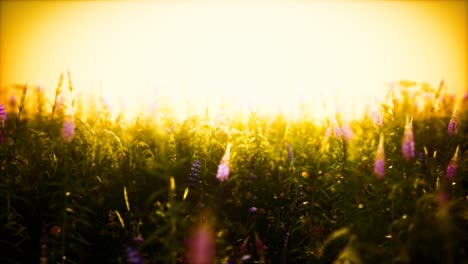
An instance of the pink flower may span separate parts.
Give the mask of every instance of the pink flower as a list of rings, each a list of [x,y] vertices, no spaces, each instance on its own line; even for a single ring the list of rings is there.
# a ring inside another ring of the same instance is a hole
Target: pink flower
[[[340,138],[342,137],[343,133],[340,127],[336,121],[335,120],[332,124],[335,137]]]
[[[263,255],[265,248],[264,244],[263,243],[259,238],[257,234],[256,236],[256,250],[258,255],[263,256]]]
[[[375,162],[374,167],[374,175],[375,173],[377,179],[381,179],[384,177],[385,171],[385,161],[384,142],[384,137],[381,133],[378,148],[376,154]]]
[[[230,163],[230,151],[231,143],[228,144],[228,145],[225,153],[219,164],[217,174],[216,176],[218,180],[219,180],[222,182],[228,180],[230,172],[229,161]]]
[[[374,124],[375,125],[379,127],[382,127],[383,125],[383,121],[382,116],[380,112],[381,111],[375,110],[370,114],[372,120]]]
[[[64,141],[68,143],[69,142],[74,138],[75,132],[75,127],[73,121],[74,120],[65,120],[62,131],[62,137]]]
[[[454,135],[456,133],[457,121],[457,117],[455,112],[453,112],[448,125],[448,134],[450,135]]]
[[[415,156],[415,147],[413,131],[411,122],[408,122],[405,127],[402,144],[402,151],[403,157],[407,160],[409,160]]]
[[[0,104],[0,127],[3,127],[6,120],[7,120],[7,116],[4,105],[2,104]]]
[[[200,224],[195,230],[188,242],[188,246],[186,256],[187,263],[192,264],[198,264],[215,263],[215,242],[212,229],[208,224]]]
[[[456,150],[447,167],[445,178],[450,182],[453,182],[455,179],[457,169],[458,165],[457,162],[458,156],[459,146],[457,146]]]
[[[349,125],[347,122],[343,122],[342,129],[342,135],[346,141],[350,141],[352,138],[354,134]]]

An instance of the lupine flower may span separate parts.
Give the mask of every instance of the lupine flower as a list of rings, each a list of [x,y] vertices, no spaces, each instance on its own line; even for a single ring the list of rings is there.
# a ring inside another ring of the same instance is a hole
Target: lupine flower
[[[402,146],[402,151],[403,157],[407,160],[409,160],[415,156],[415,148],[413,131],[411,122],[407,122],[404,133],[403,137]]]
[[[265,247],[263,243],[259,238],[257,234],[256,237],[256,246],[257,254],[261,256],[263,256],[263,252],[264,254]]]
[[[331,128],[332,130],[331,124],[327,129],[325,133],[325,137],[327,138],[330,137],[331,133]]]
[[[349,125],[348,122],[343,122],[342,129],[342,135],[346,141],[347,141],[351,140],[354,134]]]
[[[457,121],[456,111],[454,110],[451,116],[448,126],[448,134],[450,135],[454,135],[456,133]]]
[[[215,257],[215,242],[213,232],[210,226],[206,224],[201,224],[196,228],[194,233],[188,242],[188,246],[186,255],[187,263],[192,264],[197,264],[214,263]]]
[[[128,246],[127,249],[127,262],[133,264],[144,264],[144,260],[143,258],[138,251],[135,246]]]
[[[294,155],[293,150],[290,144],[288,143],[286,143],[287,151],[288,155],[288,159],[291,164],[294,160]]]
[[[219,164],[217,174],[216,176],[218,180],[223,181],[221,182],[228,180],[230,172],[229,161],[230,163],[230,150],[231,144],[230,142],[227,146],[226,152],[225,153]]]
[[[385,161],[384,142],[384,137],[381,133],[378,148],[376,154],[375,162],[374,167],[374,174],[376,175],[377,179],[381,179],[384,177],[385,171]]]
[[[455,181],[455,177],[458,165],[457,162],[458,156],[459,146],[457,146],[456,150],[447,167],[446,174],[446,179],[451,182]]]
[[[7,119],[7,116],[4,105],[2,104],[0,104],[0,128],[4,127],[5,123]]]
[[[65,142],[69,142],[74,138],[75,132],[75,128],[74,123],[72,119],[66,119],[64,123],[62,133],[62,137]]]
[[[375,110],[371,112],[370,116],[374,124],[375,125],[379,127],[382,127],[383,125],[383,121],[382,116],[380,112],[381,111]]]
[[[253,213],[257,212],[257,208],[256,207],[252,207],[247,210],[251,213]]]
[[[342,137],[343,133],[341,129],[336,120],[335,119],[332,123],[334,134],[335,137],[340,138]]]
[[[189,187],[192,188],[195,186],[198,181],[198,178],[200,170],[200,162],[199,160],[195,160],[192,164],[191,170],[189,175],[188,184]]]
[[[239,251],[241,255],[244,255],[247,249],[247,243],[249,238],[247,238],[239,247]]]

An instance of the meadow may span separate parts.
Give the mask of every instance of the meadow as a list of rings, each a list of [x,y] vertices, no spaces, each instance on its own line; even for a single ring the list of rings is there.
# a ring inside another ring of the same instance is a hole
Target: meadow
[[[369,110],[367,115],[355,120],[346,120],[339,112],[320,123],[305,111],[300,119],[290,120],[281,114],[262,116],[253,111],[233,115],[189,115],[182,120],[175,119],[169,110],[159,110],[124,122],[119,114],[113,116],[105,104],[93,104],[84,112],[81,102],[73,98],[74,89],[70,80],[66,86],[62,76],[53,99],[49,103],[39,90],[25,85],[16,99],[0,102],[0,263],[422,263],[468,263],[468,97],[450,96],[443,81],[439,87],[402,80],[387,92],[386,100]],[[68,100],[60,100],[62,94],[68,94]]]

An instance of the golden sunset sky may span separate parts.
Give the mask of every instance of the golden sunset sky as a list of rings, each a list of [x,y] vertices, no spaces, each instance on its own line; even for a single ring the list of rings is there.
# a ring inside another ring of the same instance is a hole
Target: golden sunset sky
[[[467,90],[468,32],[467,1],[303,1],[1,1],[0,26],[0,86],[5,87],[18,83],[40,84],[52,95],[61,72],[70,69],[76,89],[83,93],[102,94],[111,105],[123,100],[128,110],[152,103],[156,98],[167,97],[181,107],[189,101],[196,106],[214,105],[223,102],[244,108],[253,105],[267,111],[291,109],[303,102],[319,109],[324,101],[341,107],[362,106],[383,96],[390,82],[406,79],[437,85],[443,78],[451,92],[461,94]]]

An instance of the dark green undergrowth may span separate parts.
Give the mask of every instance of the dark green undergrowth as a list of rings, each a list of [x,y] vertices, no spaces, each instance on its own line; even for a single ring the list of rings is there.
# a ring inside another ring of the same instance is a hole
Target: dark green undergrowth
[[[128,263],[127,248],[135,247],[146,263],[178,263],[186,261],[185,254],[191,228],[209,215],[215,233],[216,263],[468,263],[468,154],[467,99],[458,102],[456,134],[448,135],[447,130],[455,102],[434,89],[401,82],[401,93],[391,93],[379,109],[384,126],[377,125],[368,117],[348,122],[354,136],[349,141],[343,136],[327,135],[327,126],[321,126],[306,116],[293,122],[280,114],[269,118],[250,112],[246,119],[227,118],[214,121],[201,116],[191,116],[182,121],[176,121],[167,114],[138,118],[125,125],[111,118],[104,108],[86,119],[78,114],[73,117],[74,135],[70,142],[62,138],[63,125],[67,117],[64,109],[53,108],[53,113],[41,109],[36,115],[20,116],[22,110],[35,114],[35,109],[24,109],[24,100],[33,100],[27,96],[20,102],[19,111],[10,111],[3,127],[4,142],[0,147],[0,263]],[[407,116],[412,118],[416,156],[408,160],[402,157],[402,142]],[[221,182],[216,178],[217,169],[228,143],[232,143],[229,180]],[[377,179],[373,171],[380,134],[384,135],[385,173],[383,179]],[[417,111],[413,104],[415,92],[433,94],[432,100]],[[455,181],[446,180],[446,170],[458,146]],[[336,124],[343,127],[346,121],[337,113]],[[176,184],[171,188],[171,177]],[[260,240],[264,248],[257,246]]]

